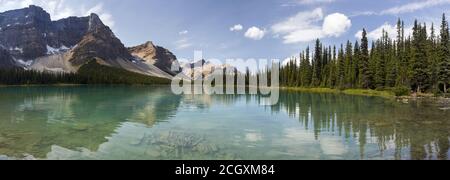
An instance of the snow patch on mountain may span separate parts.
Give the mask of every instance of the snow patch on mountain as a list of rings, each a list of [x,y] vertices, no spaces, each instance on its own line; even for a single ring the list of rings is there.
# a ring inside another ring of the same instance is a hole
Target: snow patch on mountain
[[[23,53],[23,49],[18,47],[12,47],[8,49],[11,51],[20,51],[18,52]]]
[[[48,45],[47,46],[47,54],[50,55],[58,54],[66,52],[72,48],[69,48],[63,45],[61,47],[57,48],[52,47]]]
[[[20,65],[24,66],[26,68],[32,65],[33,63],[33,61],[31,60],[25,61],[21,59],[15,59],[16,62]]]

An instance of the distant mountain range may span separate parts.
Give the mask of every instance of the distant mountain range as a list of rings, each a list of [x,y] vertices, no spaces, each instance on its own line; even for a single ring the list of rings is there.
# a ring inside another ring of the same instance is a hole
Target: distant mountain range
[[[195,63],[179,63],[176,56],[171,52],[163,47],[158,46],[149,41],[141,45],[127,48],[114,34],[111,29],[102,22],[98,15],[92,14],[86,17],[70,17],[54,21],[51,20],[50,14],[40,7],[32,5],[26,8],[7,11],[0,14],[0,69],[10,69],[17,68],[42,72],[54,72],[77,73],[83,66],[92,65],[92,60],[99,65],[128,71],[149,76],[167,79],[171,79],[176,75],[181,72],[187,77],[194,79],[198,79],[200,75],[207,76],[217,69],[229,68],[232,66],[215,65],[203,60]],[[194,67],[194,65],[203,65],[203,67]],[[194,78],[194,73],[198,76]],[[178,68],[173,69],[172,66]]]
[[[182,71],[183,71],[183,75],[187,77],[190,77],[190,79],[195,80],[208,77],[216,71],[223,72],[224,75],[228,74],[229,75],[233,75],[229,73],[232,72],[234,73],[238,69],[231,65],[226,64],[218,65],[205,60],[200,60],[193,63],[180,63]]]
[[[0,13],[0,69],[21,68],[32,70],[51,72],[60,72],[75,73],[84,65],[93,60],[102,65],[121,69],[150,76],[159,77],[170,79],[182,69],[174,70],[171,69],[173,63],[178,63],[176,56],[168,50],[162,47],[157,46],[150,42],[135,47],[127,48],[124,45],[114,34],[109,27],[104,24],[96,13],[86,17],[70,17],[52,22],[49,13],[40,7],[32,5],[26,8],[8,11]]]

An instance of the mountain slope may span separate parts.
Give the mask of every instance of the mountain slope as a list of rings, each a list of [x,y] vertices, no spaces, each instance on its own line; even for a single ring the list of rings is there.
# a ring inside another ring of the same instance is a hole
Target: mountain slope
[[[138,73],[132,72],[122,69],[103,65],[96,60],[91,60],[85,64],[79,69],[78,74],[85,79],[87,84],[146,84],[169,84],[171,80],[164,78],[154,77],[148,76]]]
[[[11,55],[16,59],[29,60],[33,60],[39,57],[45,56],[50,53],[54,53],[55,50],[63,49],[67,49],[76,45],[89,30],[91,28],[89,22],[90,17],[72,17],[55,21],[51,21],[50,15],[40,7],[34,6],[30,6],[26,8],[8,11],[0,14],[0,44],[1,44],[10,51]]]
[[[115,67],[121,67],[121,63],[117,61],[131,61],[133,58],[126,48],[121,42],[113,33],[110,28],[104,25],[96,14],[92,14],[89,19],[90,28],[88,32],[76,46],[70,52],[71,56],[70,61],[75,67],[80,66],[84,64],[88,60],[95,58],[100,58],[108,64]]]
[[[96,59],[100,64],[116,68],[124,69],[129,71],[146,75],[171,79],[171,75],[150,64],[143,63],[142,60],[132,56],[122,43],[107,26],[104,25],[96,15],[91,15],[90,23],[92,28],[89,31],[77,45],[73,49],[66,53],[68,57],[68,61],[77,69],[84,65],[87,62],[92,59]]]
[[[173,71],[172,70],[172,66],[174,63],[178,63],[177,58],[173,53],[166,49],[162,47],[154,45],[153,43],[149,41],[144,44],[129,48],[128,49],[130,53],[134,56],[138,57],[143,60],[144,63],[147,64],[153,65],[160,69],[169,74],[174,75],[180,72],[180,69]]]
[[[86,17],[71,17],[55,21],[52,21],[49,14],[41,8],[36,6],[31,6],[22,9],[7,11],[0,14],[0,46],[4,49],[1,55],[0,68],[22,67],[29,70],[33,70],[51,72],[57,72],[76,73],[81,67],[85,65],[93,59],[102,65],[124,70],[145,75],[171,79],[175,73],[170,70],[172,64],[176,61],[176,57],[168,50],[158,46],[150,45],[154,50],[154,54],[150,57],[156,61],[148,63],[149,57],[139,56],[134,56],[114,34],[111,29],[102,22],[98,15],[92,14]]]
[[[0,69],[9,69],[15,67],[16,67],[16,63],[14,61],[12,57],[7,50],[4,49],[0,47]]]

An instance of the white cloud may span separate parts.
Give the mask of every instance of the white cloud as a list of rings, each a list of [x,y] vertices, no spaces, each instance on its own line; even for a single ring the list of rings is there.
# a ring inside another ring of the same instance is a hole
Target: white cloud
[[[189,33],[189,31],[188,30],[184,30],[184,31],[179,32],[179,35],[185,35]]]
[[[283,21],[276,24],[271,27],[273,33],[281,35],[283,39],[285,44],[290,44],[294,43],[307,42],[320,38],[329,37],[338,37],[347,31],[351,26],[351,21],[348,17],[343,14],[339,13],[330,14],[324,18],[324,14],[322,8],[318,8],[311,11],[299,12],[294,16],[290,17]],[[323,20],[322,26],[319,24]]]
[[[287,19],[283,21],[272,26],[272,31],[275,33],[288,33],[296,30],[303,29],[308,29],[312,28],[312,24],[319,21],[324,18],[323,17],[323,12],[321,8],[317,8],[316,10],[304,12],[300,12],[294,16]]]
[[[304,4],[311,4],[326,3],[330,3],[336,1],[334,0],[296,0],[299,2],[297,3]]]
[[[230,27],[230,31],[239,31],[243,30],[243,26],[241,24],[237,24],[232,27]]]
[[[51,16],[52,20],[56,20],[67,17],[72,16],[86,16],[91,13],[97,13],[104,23],[112,28],[114,27],[115,23],[111,14],[104,9],[102,3],[99,3],[92,7],[86,8],[84,4],[79,4],[76,6],[70,5],[64,0],[0,0],[0,12],[3,12],[9,10],[24,8],[30,5],[36,5],[41,7],[48,12]]]
[[[99,15],[100,18],[103,22],[104,23],[112,28],[114,27],[115,23],[114,19],[113,21],[113,16],[108,12],[104,10],[103,5],[104,4],[100,3],[91,8],[86,11],[84,11],[84,8],[81,8],[81,13],[83,16],[87,16],[91,14],[91,13],[95,13]]]
[[[190,39],[186,38],[183,38],[175,42],[176,49],[179,50],[188,48],[192,46],[192,43],[189,42]]]
[[[300,63],[300,62],[298,58],[298,54],[294,53],[289,57],[285,58],[281,63],[282,66],[286,66],[287,65],[292,61],[294,60],[295,61],[295,65],[296,63],[299,67]]]
[[[323,25],[323,31],[325,35],[334,36],[334,37],[338,37],[347,31],[352,25],[351,21],[348,17],[343,14],[339,13],[333,13],[335,14],[328,15],[325,19]]]
[[[388,23],[384,23],[384,24],[373,30],[367,32],[367,37],[372,40],[375,40],[381,38],[383,34],[383,31],[387,32],[389,37],[393,39],[396,39],[398,34],[396,25],[393,25]],[[405,30],[405,36],[408,36],[412,34],[412,27],[406,27]],[[358,31],[355,35],[356,38],[361,39],[362,37],[362,30],[360,31]]]
[[[257,40],[261,40],[265,35],[265,30],[261,30],[260,28],[254,26],[250,28],[249,28],[245,34],[245,38],[246,37],[250,39]]]
[[[412,2],[398,6],[396,6],[383,10],[379,12],[371,11],[364,11],[355,13],[351,16],[360,16],[381,15],[396,15],[406,13],[411,13],[420,10],[437,6],[442,5],[450,4],[450,0],[424,0],[422,1],[418,1]]]
[[[285,3],[281,4],[282,7],[295,7],[301,5],[313,5],[329,3],[335,2],[337,0],[292,0],[292,1]]]
[[[420,1],[414,2],[399,6],[390,8],[383,11],[379,14],[385,15],[384,14],[394,14],[408,13],[423,9],[440,5],[449,4],[450,4],[450,0],[427,0],[423,1]]]
[[[309,42],[318,39],[323,38],[324,36],[322,29],[318,28],[319,29],[306,29],[302,30],[302,29],[292,32],[288,34],[283,37],[284,41],[282,41],[286,44],[290,44],[304,42]]]
[[[355,38],[359,39],[363,39],[362,38],[363,31],[361,30],[357,31],[357,33],[355,34]]]

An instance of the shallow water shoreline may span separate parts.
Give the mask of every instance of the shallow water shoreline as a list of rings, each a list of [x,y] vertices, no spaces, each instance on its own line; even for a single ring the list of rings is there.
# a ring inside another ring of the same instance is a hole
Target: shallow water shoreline
[[[445,105],[450,109],[450,98],[441,97],[437,97],[430,94],[424,94],[405,96],[395,96],[394,92],[388,91],[381,91],[366,89],[350,89],[342,90],[327,88],[316,88],[294,87],[280,87],[280,90],[284,90],[300,92],[315,93],[327,93],[340,94],[361,96],[372,97],[378,97],[388,99],[395,100],[399,102],[408,103],[412,101],[425,101]],[[118,86],[141,87],[149,86],[152,87],[167,87],[171,85],[141,85],[111,84],[29,84],[27,85],[0,85],[0,88],[13,87],[65,87],[88,86]]]
[[[284,90],[301,92],[316,93],[326,93],[341,94],[361,96],[378,97],[388,99],[395,100],[399,102],[408,103],[412,101],[424,101],[442,105],[448,107],[450,111],[450,98],[441,97],[437,97],[432,95],[426,94],[413,95],[407,96],[395,96],[394,92],[386,91],[382,91],[362,89],[350,89],[342,90],[327,88],[313,88],[291,87],[281,87],[280,89]]]
[[[362,89],[350,89],[342,90],[327,88],[313,88],[293,87],[281,87],[281,89],[285,90],[302,92],[315,93],[328,93],[343,94],[352,95],[369,96],[373,96],[387,98],[396,98],[396,97],[393,92],[387,91],[381,91]]]

